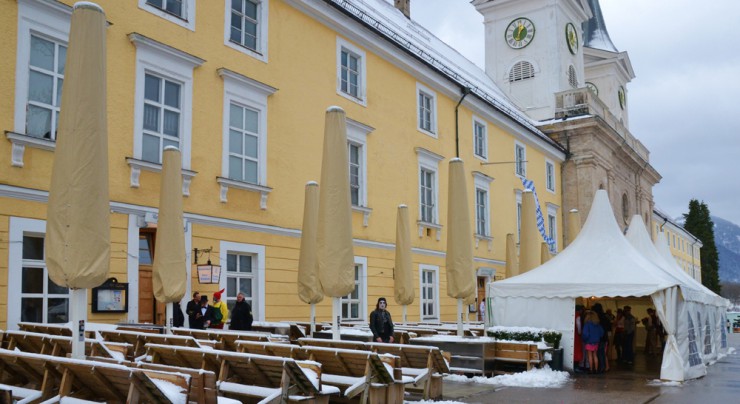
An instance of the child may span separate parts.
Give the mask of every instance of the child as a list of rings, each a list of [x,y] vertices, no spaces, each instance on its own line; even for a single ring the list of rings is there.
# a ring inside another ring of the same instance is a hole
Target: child
[[[598,370],[598,361],[597,352],[600,340],[604,333],[603,329],[599,323],[599,319],[595,312],[588,312],[586,316],[586,322],[584,326],[582,336],[588,358],[590,373],[596,373]]]

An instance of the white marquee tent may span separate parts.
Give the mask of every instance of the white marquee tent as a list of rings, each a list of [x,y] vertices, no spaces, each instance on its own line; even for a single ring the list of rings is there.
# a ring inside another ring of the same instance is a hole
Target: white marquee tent
[[[602,298],[631,297],[645,297],[651,299],[670,337],[663,360],[661,379],[678,381],[701,376],[707,372],[701,356],[691,358],[689,345],[690,319],[685,313],[684,290],[694,292],[698,296],[703,295],[679,276],[653,263],[627,241],[616,222],[605,190],[599,190],[596,194],[586,223],[578,236],[571,245],[545,264],[526,273],[509,279],[489,284],[488,295],[493,301],[492,325],[511,326],[527,326],[554,329],[563,333],[564,367],[573,370],[574,305],[577,298],[596,296]],[[696,302],[703,307],[707,304]]]

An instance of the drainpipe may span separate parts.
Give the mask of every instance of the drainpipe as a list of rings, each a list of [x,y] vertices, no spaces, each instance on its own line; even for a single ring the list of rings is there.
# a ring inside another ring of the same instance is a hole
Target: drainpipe
[[[458,125],[459,117],[459,107],[465,98],[472,91],[467,87],[462,87],[462,95],[457,104],[455,108],[455,137],[456,153],[456,157],[460,158],[459,149],[459,129]]]

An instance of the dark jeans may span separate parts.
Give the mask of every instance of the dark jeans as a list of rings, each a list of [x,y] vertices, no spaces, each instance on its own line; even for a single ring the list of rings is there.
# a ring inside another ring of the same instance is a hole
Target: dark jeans
[[[622,360],[623,358],[623,346],[622,348],[623,340],[623,332],[616,332],[614,336],[614,347],[616,351],[617,355],[617,360]]]
[[[605,370],[606,362],[606,346],[608,342],[606,341],[600,341],[597,349],[598,371],[603,371]]]
[[[622,359],[625,361],[632,362],[634,359],[633,345],[634,337],[634,333],[628,333],[630,334],[625,333],[623,336],[623,348]]]

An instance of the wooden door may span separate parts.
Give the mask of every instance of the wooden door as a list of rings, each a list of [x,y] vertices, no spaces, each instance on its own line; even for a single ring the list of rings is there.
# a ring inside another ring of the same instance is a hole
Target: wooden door
[[[156,236],[156,229],[141,229],[139,239],[139,323],[147,323],[164,325],[165,319],[165,306],[155,300],[153,292],[152,269],[153,260],[155,252],[154,248]]]

